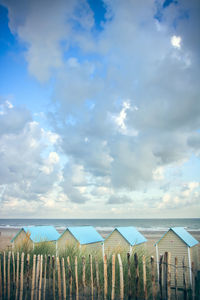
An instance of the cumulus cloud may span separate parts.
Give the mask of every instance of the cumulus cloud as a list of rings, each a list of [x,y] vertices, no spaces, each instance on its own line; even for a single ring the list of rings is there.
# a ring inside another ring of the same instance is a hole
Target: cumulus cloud
[[[49,112],[49,117],[59,139],[59,147],[67,158],[63,171],[60,187],[71,202],[84,203],[98,196],[100,183],[109,195],[101,200],[108,203],[120,203],[132,201],[128,196],[122,197],[120,193],[142,190],[154,181],[163,183],[166,176],[165,168],[182,164],[199,148],[200,111],[199,90],[199,13],[199,2],[194,0],[163,5],[163,1],[103,1],[106,10],[100,32],[95,29],[94,15],[87,1],[44,1],[40,3],[36,1],[19,1],[20,5],[11,0],[5,4],[8,8],[11,28],[26,45],[26,56],[31,74],[41,81],[48,80],[51,76],[55,79],[52,100],[54,107],[53,113]],[[29,115],[22,111],[24,118],[21,123],[16,119],[16,130],[25,135],[27,130],[31,134],[40,134],[37,139],[33,137],[32,142],[28,141],[35,156],[36,169],[41,171],[41,182],[48,187],[53,180],[55,167],[59,162],[54,151],[46,161],[41,158],[36,140],[40,139],[41,131],[33,132],[28,121]],[[183,194],[174,195],[166,192],[160,203],[160,209],[186,201]],[[13,173],[15,169],[4,166],[8,173]],[[190,199],[197,199],[192,190],[189,194]],[[4,119],[6,130],[12,132]],[[7,110],[10,114],[12,110],[7,106]],[[13,142],[6,140],[4,144]],[[25,167],[21,174],[27,171]],[[12,175],[8,176],[12,182]],[[27,122],[25,127],[23,122]]]
[[[176,190],[170,190],[166,193],[163,196],[161,200],[157,203],[158,209],[176,209],[180,207],[184,207],[192,209],[194,207],[198,205],[199,205],[200,195],[200,183],[198,182],[187,182],[189,183],[185,183],[180,186],[176,187]]]
[[[10,207],[13,209],[17,209],[21,202],[28,204],[23,204],[23,208],[29,205],[32,207],[31,211],[39,205],[38,203],[42,203],[41,197],[53,189],[59,180],[60,172],[59,154],[49,149],[53,149],[54,144],[50,142],[50,137],[54,135],[40,127],[40,125],[32,120],[28,111],[24,109],[20,109],[10,104],[8,108],[4,110],[4,114],[0,114],[0,123],[4,125],[1,129],[0,142],[0,159],[1,163],[0,174],[0,184],[1,192],[0,203],[2,211]],[[1,105],[8,106],[6,102]],[[5,120],[7,121],[8,126],[5,125]]]
[[[112,195],[108,200],[108,204],[119,204],[128,203],[132,202],[132,199],[126,196],[116,196]]]

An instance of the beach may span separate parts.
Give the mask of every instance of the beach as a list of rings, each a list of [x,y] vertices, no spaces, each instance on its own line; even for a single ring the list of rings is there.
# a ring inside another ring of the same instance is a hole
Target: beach
[[[0,228],[0,251],[6,250],[10,250],[12,246],[11,241],[12,238],[16,235],[19,230],[19,228]],[[154,244],[163,236],[164,232],[162,231],[140,231],[146,238],[147,240],[146,247],[148,255],[153,256],[151,255],[156,256]],[[200,231],[189,231],[194,237],[195,238],[200,242]],[[105,229],[101,231],[99,230],[97,231],[101,234],[103,238],[106,238],[110,233],[111,232]],[[59,233],[61,234],[64,230],[58,229]],[[200,244],[198,245],[199,249],[199,259],[200,257]]]

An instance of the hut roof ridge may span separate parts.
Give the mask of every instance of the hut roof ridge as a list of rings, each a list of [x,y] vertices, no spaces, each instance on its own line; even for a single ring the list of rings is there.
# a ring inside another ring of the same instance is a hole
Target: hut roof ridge
[[[162,239],[170,230],[174,232],[188,247],[192,247],[198,244],[199,243],[190,233],[186,231],[184,227],[171,227],[155,244],[156,246]]]
[[[25,226],[19,231],[11,241],[12,243],[20,233],[22,231],[24,231],[26,233],[30,233],[30,239],[35,243],[45,241],[55,241],[59,238],[60,234],[57,231],[53,226]]]
[[[172,227],[171,230],[176,234],[190,247],[192,247],[198,244],[199,242],[189,233],[184,229],[186,228],[180,227]]]
[[[102,237],[96,230],[93,226],[77,226],[75,227],[67,227],[60,237],[68,230],[76,239],[81,245],[94,243],[99,242],[103,242],[104,240]]]
[[[127,226],[129,227],[117,227],[112,231],[116,230],[124,237],[131,246],[140,244],[146,242],[147,240],[136,228],[132,226]]]

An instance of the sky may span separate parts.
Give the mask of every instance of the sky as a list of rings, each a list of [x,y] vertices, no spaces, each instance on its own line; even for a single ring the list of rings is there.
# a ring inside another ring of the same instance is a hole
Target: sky
[[[199,90],[200,66],[200,2],[196,0],[67,0],[29,0],[0,0],[0,218],[175,218],[200,217],[200,94]]]

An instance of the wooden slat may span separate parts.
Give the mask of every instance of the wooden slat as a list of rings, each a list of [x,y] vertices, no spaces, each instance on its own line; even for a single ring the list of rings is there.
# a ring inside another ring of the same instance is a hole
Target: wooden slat
[[[90,270],[90,274],[91,284],[91,299],[93,299],[94,294],[93,279],[93,268],[92,259],[92,255],[89,255]]]
[[[182,261],[183,271],[183,284],[184,296],[184,300],[187,300],[187,290],[186,275],[186,269],[185,262],[185,258],[184,256]]]
[[[167,300],[170,300],[171,298],[171,253],[169,252],[167,252]]]
[[[42,278],[43,274],[42,276],[43,270],[43,255],[41,255],[40,260],[40,270],[39,275],[40,273],[39,278],[39,294],[38,292],[39,296],[38,294],[38,299],[41,300],[42,288]]]
[[[61,300],[62,296],[61,291],[61,279],[60,264],[60,260],[58,256],[57,255],[56,261],[57,265],[57,269],[58,283],[58,292],[59,300]]]
[[[44,277],[43,292],[43,300],[45,300],[46,294],[46,283],[47,269],[47,256],[45,253],[44,271]]]
[[[71,268],[70,259],[68,255],[67,260],[69,273],[68,277],[69,275],[69,296],[70,300],[72,299],[72,272]]]
[[[135,280],[136,296],[136,300],[138,300],[139,296],[139,267],[138,256],[136,252],[134,255],[135,270],[136,272],[135,276]]]
[[[53,299],[56,300],[55,289],[55,258],[56,257],[52,256],[52,262],[53,276]]]
[[[152,288],[152,299],[155,300],[156,298],[156,292],[155,277],[155,263],[154,258],[155,257],[151,256],[151,272]]]
[[[35,300],[37,300],[38,296],[38,290],[39,282],[39,278],[40,264],[40,255],[38,255],[37,258],[36,274],[36,277],[35,290],[36,288],[35,293]]]
[[[65,265],[64,258],[62,258],[62,271],[63,285],[63,299],[66,300],[66,280],[65,269]]]
[[[4,250],[3,259],[3,275],[4,289],[4,298],[6,298],[6,253]]]
[[[84,297],[86,297],[86,289],[85,274],[85,256],[83,256],[82,259],[82,277],[83,291]]]
[[[195,266],[193,261],[192,264],[192,299],[195,300]]]
[[[36,261],[36,256],[34,253],[33,259],[33,263],[32,274],[32,278],[31,293],[31,300],[34,300],[35,283],[35,275]]]
[[[7,299],[10,300],[10,265],[11,253],[9,250],[8,257],[7,272],[8,272],[7,275],[8,273],[7,282]]]
[[[15,300],[19,299],[18,298],[19,283],[19,252],[17,252],[17,259],[16,274],[16,287]]]
[[[48,276],[47,274],[48,278],[48,283],[47,294],[47,298],[51,297],[53,288],[52,287],[52,279],[51,281],[52,277],[51,279],[52,271],[52,258],[49,254],[48,256],[48,260],[47,264],[48,268]]]
[[[119,265],[120,275],[120,299],[123,300],[124,298],[124,286],[123,271],[123,267],[121,257],[119,253],[118,256]]]
[[[96,273],[96,277],[97,291],[97,296],[99,300],[100,297],[100,289],[99,274],[99,265],[97,257],[95,257],[95,261]]]
[[[23,286],[24,272],[24,253],[22,253],[21,256],[21,268],[20,272],[21,270],[20,275],[20,298],[18,299],[22,300],[23,298]]]
[[[175,268],[174,272],[175,270],[174,274],[175,278],[174,277],[175,281],[175,300],[178,300],[178,259],[179,258],[175,257]]]
[[[2,292],[2,256],[0,252],[0,300],[2,300],[2,295],[3,297]]]
[[[114,300],[115,298],[115,254],[113,254],[112,257],[112,289],[111,296],[111,300]]]
[[[15,283],[15,255],[13,251],[12,253],[12,262],[13,270],[12,268],[13,272],[13,282],[12,287],[13,293],[14,295]]]
[[[75,256],[75,278],[76,292],[76,300],[80,299],[79,298],[79,291],[78,276],[78,269],[77,256]]]
[[[25,300],[27,300],[27,299],[29,300],[29,295],[30,283],[30,254],[27,254],[26,261],[26,273],[25,278],[26,276],[26,287]]]
[[[163,255],[160,255],[159,266],[159,286],[160,296],[160,300],[164,299],[163,298],[163,290],[162,286],[163,270]]]
[[[107,300],[108,284],[107,281],[107,257],[108,256],[104,255],[104,300]]]
[[[143,268],[143,283],[144,299],[147,300],[148,298],[147,289],[147,285],[146,270],[146,258],[143,254],[142,260]]]

